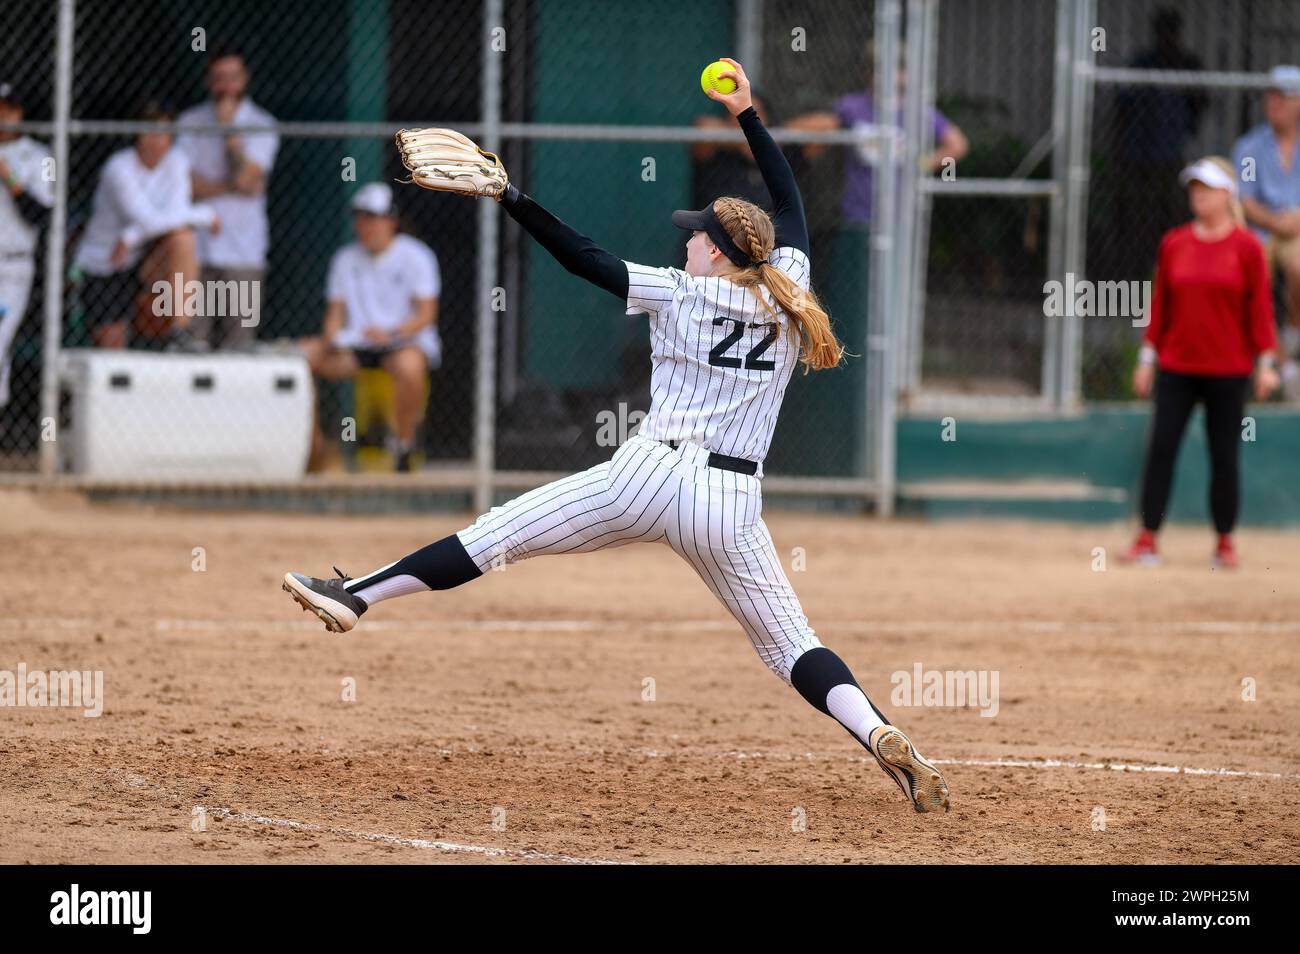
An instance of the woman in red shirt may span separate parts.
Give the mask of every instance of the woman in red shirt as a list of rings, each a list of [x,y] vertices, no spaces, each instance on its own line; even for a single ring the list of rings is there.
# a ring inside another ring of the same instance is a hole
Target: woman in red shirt
[[[1144,472],[1141,503],[1143,528],[1125,558],[1147,565],[1159,563],[1155,537],[1165,515],[1177,453],[1189,417],[1198,401],[1205,404],[1205,425],[1211,460],[1210,507],[1218,539],[1213,565],[1228,568],[1238,565],[1231,535],[1238,514],[1240,431],[1250,377],[1258,362],[1254,396],[1263,401],[1278,385],[1275,358],[1276,339],[1270,282],[1264,249],[1245,227],[1233,168],[1226,160],[1211,156],[1184,169],[1179,179],[1187,187],[1193,220],[1166,233],[1159,248],[1149,322],[1133,382],[1135,394],[1146,399],[1155,389],[1155,414]]]

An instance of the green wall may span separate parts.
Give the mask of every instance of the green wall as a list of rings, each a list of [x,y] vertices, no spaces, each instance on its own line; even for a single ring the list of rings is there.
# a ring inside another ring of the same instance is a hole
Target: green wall
[[[601,2],[597,0],[541,0],[535,10],[532,120],[540,123],[687,124],[711,105],[699,90],[700,69],[730,46],[734,21],[732,5],[670,0],[650,4]],[[670,224],[669,213],[689,203],[690,167],[687,145],[649,142],[623,143],[537,141],[531,148],[531,161],[519,185],[559,217],[619,257],[652,265],[678,265],[686,236]],[[621,379],[620,356],[632,335],[648,336],[646,318],[626,319],[613,297],[568,274],[539,249],[531,248],[527,284],[528,317],[524,359],[526,372],[558,388],[612,387]],[[655,159],[655,181],[642,181],[644,158]]]
[[[1006,420],[965,420],[956,414],[956,441],[943,442],[941,416],[905,418],[898,423],[898,482],[975,481],[1083,480],[1098,488],[1113,488],[1127,493],[1127,503],[1011,500],[990,501],[920,502],[912,509],[932,515],[981,513],[1015,516],[1042,516],[1066,519],[1110,519],[1135,513],[1150,416],[1149,405],[1115,404],[1094,406],[1077,417]],[[1255,440],[1242,443],[1242,524],[1262,526],[1300,526],[1300,479],[1296,478],[1300,447],[1300,413],[1294,409],[1257,404],[1246,409],[1256,422]],[[1177,464],[1169,517],[1171,521],[1208,524],[1208,457],[1202,412],[1198,410],[1188,425]]]

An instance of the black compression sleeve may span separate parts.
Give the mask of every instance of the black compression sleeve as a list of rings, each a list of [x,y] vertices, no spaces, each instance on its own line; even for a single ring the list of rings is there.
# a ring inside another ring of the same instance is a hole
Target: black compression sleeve
[[[773,216],[777,246],[792,246],[808,254],[810,244],[802,199],[789,162],[758,116],[752,105],[737,117],[774,204]]]
[[[510,185],[500,201],[510,216],[514,219],[568,271],[594,284],[626,302],[629,286],[627,267],[623,260],[605,250],[558,219],[525,194]]]
[[[31,225],[39,227],[43,226],[49,215],[50,209],[35,199],[24,190],[17,195],[12,197],[19,214]]]
[[[452,534],[400,559],[396,562],[359,580],[351,579],[343,586],[347,590],[354,593],[373,585],[401,575],[411,575],[433,590],[445,590],[459,586],[483,575],[457,536]]]

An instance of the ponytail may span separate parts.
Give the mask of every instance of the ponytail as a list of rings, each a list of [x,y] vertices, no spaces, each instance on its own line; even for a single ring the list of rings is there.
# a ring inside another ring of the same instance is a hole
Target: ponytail
[[[782,310],[791,318],[799,335],[801,347],[800,359],[807,374],[809,370],[821,370],[836,367],[841,363],[845,350],[834,334],[829,316],[812,291],[801,288],[782,270],[765,261],[759,267],[761,280]]]
[[[846,351],[834,334],[829,317],[813,291],[798,286],[789,275],[767,261],[775,244],[775,232],[770,218],[758,207],[744,200],[727,197],[714,201],[714,213],[740,249],[748,253],[755,264],[726,276],[736,287],[749,288],[769,313],[776,317],[771,305],[757,292],[757,286],[764,286],[782,311],[791,319],[800,343],[800,360],[806,372],[839,366]]]

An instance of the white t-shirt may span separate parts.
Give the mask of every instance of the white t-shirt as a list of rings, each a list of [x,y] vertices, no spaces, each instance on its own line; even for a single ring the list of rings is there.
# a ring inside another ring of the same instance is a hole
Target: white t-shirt
[[[358,241],[344,245],[332,258],[328,275],[326,298],[329,303],[342,302],[345,307],[345,324],[335,343],[341,347],[353,349],[369,349],[375,347],[363,334],[368,327],[391,331],[413,318],[415,299],[437,298],[442,290],[437,256],[427,245],[411,236],[399,233],[384,252],[374,257]],[[435,322],[418,332],[413,342],[424,351],[433,368],[440,364],[441,344]]]
[[[657,440],[691,440],[711,451],[757,462],[761,465],[769,448],[786,387],[799,357],[799,337],[788,315],[778,307],[771,311],[753,294],[757,290],[768,305],[774,305],[767,288],[740,288],[724,277],[693,277],[681,270],[626,263],[629,277],[627,314],[649,313],[652,350],[651,408],[637,433]],[[768,260],[803,289],[809,289],[810,267],[808,255],[792,247],[776,248]]]
[[[207,198],[220,218],[221,227],[217,235],[200,235],[197,253],[202,264],[220,268],[265,269],[268,244],[267,202],[265,192],[255,195],[231,192]],[[267,127],[267,133],[240,134],[243,154],[263,171],[268,181],[279,146],[279,134],[274,131],[275,119],[245,96],[236,108],[232,120],[233,125]],[[204,179],[226,181],[230,174],[224,139],[219,133],[180,133],[175,145],[188,156],[193,171]],[[210,100],[182,112],[177,121],[180,126],[204,126],[217,124],[215,104]]]
[[[87,275],[106,276],[136,265],[141,258],[144,244],[160,235],[186,226],[202,230],[209,228],[215,218],[212,206],[192,203],[189,165],[184,155],[174,148],[170,149],[155,168],[150,169],[141,162],[135,148],[129,147],[113,154],[104,165],[94,197],[92,214],[75,257],[75,262]],[[132,248],[128,262],[120,268],[111,264],[112,251],[120,238]]]
[[[48,178],[46,161],[51,156],[48,148],[25,135],[14,140],[0,143],[0,156],[8,165],[12,174],[31,198],[48,208],[54,204],[52,169]],[[0,255],[33,254],[39,231],[23,218],[8,188],[0,184]]]

